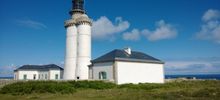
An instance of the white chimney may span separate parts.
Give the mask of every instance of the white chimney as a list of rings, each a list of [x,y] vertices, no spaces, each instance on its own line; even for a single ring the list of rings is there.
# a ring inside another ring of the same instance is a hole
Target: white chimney
[[[131,48],[128,47],[123,50],[128,54],[131,55]]]

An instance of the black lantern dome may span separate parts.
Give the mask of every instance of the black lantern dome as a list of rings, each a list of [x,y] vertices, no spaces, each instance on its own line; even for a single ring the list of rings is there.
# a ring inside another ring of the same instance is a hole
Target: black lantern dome
[[[70,12],[71,15],[76,12],[77,14],[77,12],[85,14],[83,13],[85,13],[84,8],[84,0],[72,0],[72,10]]]

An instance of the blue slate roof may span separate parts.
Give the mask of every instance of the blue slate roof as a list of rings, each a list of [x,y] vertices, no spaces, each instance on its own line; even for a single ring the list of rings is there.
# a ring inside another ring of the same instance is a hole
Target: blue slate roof
[[[50,64],[48,65],[24,65],[15,70],[15,71],[20,70],[47,70],[48,71],[50,69],[58,69],[62,70],[64,69],[54,64]]]
[[[165,63],[160,60],[148,55],[144,53],[135,51],[131,51],[131,54],[130,55],[126,52],[123,50],[116,49],[102,56],[97,58],[97,59],[92,60],[92,63],[108,62],[119,61],[125,61],[136,62],[140,62],[155,63],[163,64]]]

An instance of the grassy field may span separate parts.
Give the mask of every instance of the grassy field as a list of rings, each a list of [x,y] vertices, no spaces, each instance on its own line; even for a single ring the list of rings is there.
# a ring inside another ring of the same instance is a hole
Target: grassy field
[[[182,100],[180,99],[187,100],[220,100],[220,81],[216,81],[212,80],[214,81],[189,81],[173,82],[162,84],[141,84],[135,85],[131,84],[119,85],[119,86],[101,82],[68,82],[68,87],[69,86],[74,87],[73,89],[74,91],[63,92],[65,93],[60,92],[55,89],[52,90],[48,89],[50,91],[38,91],[32,89],[32,91],[36,91],[35,92],[20,94],[12,93],[6,91],[10,88],[5,88],[4,92],[1,88],[0,100],[4,100],[58,100],[150,100],[154,99],[159,100],[177,100],[175,99]],[[20,89],[22,90],[18,91],[14,88],[22,88],[20,86],[24,87],[25,86],[19,85],[19,87],[13,87],[17,92],[21,92],[25,90],[29,87],[29,88],[35,86],[36,84],[31,83],[31,84],[27,82],[21,84],[29,84],[25,89]],[[48,82],[44,83],[43,84],[48,84],[48,83],[53,86],[54,82]],[[53,87],[58,89],[59,90],[63,91],[57,87]],[[64,85],[61,87],[64,87],[69,88]],[[45,87],[44,86],[40,82],[41,86]],[[62,84],[64,83],[59,83],[56,85]],[[94,85],[99,85],[98,87]],[[67,84],[65,81],[64,84]]]

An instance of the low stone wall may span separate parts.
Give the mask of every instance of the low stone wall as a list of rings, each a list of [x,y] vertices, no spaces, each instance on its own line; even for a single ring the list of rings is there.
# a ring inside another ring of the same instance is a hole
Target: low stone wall
[[[0,88],[1,88],[6,85],[9,84],[11,84],[19,81],[16,80],[10,79],[0,79]]]

